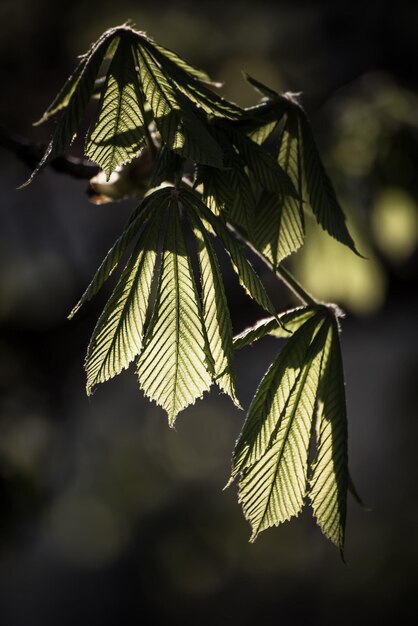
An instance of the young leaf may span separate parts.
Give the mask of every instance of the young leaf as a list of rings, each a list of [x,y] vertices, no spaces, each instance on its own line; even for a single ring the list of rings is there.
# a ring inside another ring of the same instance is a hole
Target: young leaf
[[[329,323],[319,313],[303,325],[288,341],[285,347],[260,384],[251,406],[234,454],[232,478],[241,472],[239,487],[239,499],[243,506],[244,514],[252,525],[252,542],[262,530],[289,519],[300,512],[306,495],[309,448],[312,422],[316,401],[322,355]]]
[[[64,95],[51,105],[52,109],[59,110],[55,107],[65,108],[54,134],[43,157],[24,186],[30,183],[39,170],[52,159],[65,152],[72,142],[79,128],[94,89],[95,80],[112,39],[117,35],[119,29],[111,29],[105,33],[91,48],[78,72],[71,87],[64,89]],[[47,115],[53,114],[47,109]]]
[[[181,229],[178,204],[173,201],[170,211],[170,217],[166,234],[156,302],[145,340],[145,346],[138,363],[138,378],[144,393],[167,411],[170,426],[173,426],[178,412],[191,404],[210,387],[211,382],[202,317],[190,262]]]
[[[232,326],[225,292],[221,274],[216,255],[207,232],[199,218],[195,214],[189,213],[197,241],[199,262],[201,274],[202,290],[203,312],[205,327],[213,363],[215,380],[220,388],[229,395],[236,405],[240,406],[236,393],[235,385],[234,356],[232,341]]]
[[[150,212],[161,204],[169,192],[167,189],[161,189],[145,197],[139,206],[133,213],[125,229],[109,251],[96,272],[92,280],[84,293],[67,318],[72,319],[84,303],[92,299],[98,292],[110,276],[118,264],[122,256],[132,241],[148,218]]]
[[[317,454],[312,469],[312,475],[309,482],[309,496],[314,515],[323,533],[342,550],[344,545],[347,489],[348,483],[347,452],[347,428],[344,378],[338,328],[335,319],[329,330],[321,371],[320,399],[317,420]]]
[[[91,160],[99,164],[105,172],[108,180],[112,172],[119,166],[129,162],[140,152],[145,140],[144,126],[145,122],[141,108],[144,97],[141,93],[138,74],[136,70],[134,57],[133,40],[121,37],[107,73],[97,111],[97,119],[90,129],[86,144],[86,153]]]
[[[239,242],[229,231],[220,218],[213,214],[211,210],[205,205],[197,194],[183,186],[180,192],[181,201],[187,210],[195,211],[203,222],[206,228],[215,233],[222,242],[231,259],[233,267],[237,274],[241,284],[249,295],[263,308],[276,317],[275,310],[259,278],[250,263],[246,258]]]
[[[224,124],[223,127],[238,151],[240,156],[244,162],[252,172],[256,180],[266,189],[281,196],[289,195],[297,199],[297,192],[292,181],[287,174],[267,151],[238,130]]]
[[[257,218],[255,224],[253,239],[256,247],[270,262],[275,270],[283,259],[299,249],[304,243],[304,226],[297,200],[291,196],[283,196],[264,190],[259,200],[256,211]]]
[[[146,37],[146,43],[147,47],[151,48],[154,53],[158,52],[159,56],[165,58],[166,62],[169,62],[178,67],[188,75],[199,81],[212,85],[217,86],[218,84],[211,81],[211,80],[207,73],[193,65],[178,55],[177,53],[158,43],[149,37]]]
[[[33,124],[35,127],[47,121],[62,109],[67,107],[76,89],[85,66],[89,53],[85,55],[83,55],[75,70],[66,81],[62,88],[53,101],[43,114],[41,118]]]
[[[337,199],[334,188],[322,163],[312,132],[310,124],[305,115],[301,111],[300,119],[303,147],[303,152],[304,174],[307,197],[313,212],[318,222],[324,230],[338,241],[349,247],[352,251],[358,254],[353,240],[347,228],[345,216]]]
[[[168,56],[162,51],[161,46],[157,46],[154,41],[147,41],[146,46],[165,72],[172,80],[180,91],[192,102],[208,114],[215,116],[223,117],[227,119],[239,119],[243,112],[241,108],[221,97],[206,87],[205,83],[218,88],[221,84],[210,82],[209,78],[203,81],[193,74],[196,72],[190,72],[190,66],[182,59],[176,61],[173,55]]]
[[[283,338],[287,339],[309,319],[322,308],[320,305],[317,307],[309,306],[303,307],[299,307],[278,315],[277,318],[272,317],[261,320],[255,325],[244,330],[233,338],[233,345],[235,350],[245,347],[252,344],[267,335],[272,335],[278,338]],[[277,319],[279,317],[280,324]]]
[[[138,51],[138,60],[143,90],[153,112],[158,129],[164,142],[170,148],[185,157],[193,159],[197,162],[218,167],[223,167],[222,151],[191,107],[183,94],[177,90],[170,77],[166,75],[149,51],[142,46]]]
[[[151,289],[151,285],[157,253],[162,214],[161,208],[155,211],[139,237],[137,245],[124,270],[115,289],[105,307],[95,327],[88,349],[85,365],[87,376],[87,393],[91,394],[92,387],[113,377],[129,366],[130,362],[138,355],[142,347],[143,331]]]

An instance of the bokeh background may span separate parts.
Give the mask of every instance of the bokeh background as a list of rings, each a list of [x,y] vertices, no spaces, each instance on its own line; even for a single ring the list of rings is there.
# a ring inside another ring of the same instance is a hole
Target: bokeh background
[[[347,311],[342,340],[347,384],[351,473],[370,513],[349,499],[345,566],[336,549],[322,537],[308,510],[290,523],[263,533],[254,545],[248,543],[249,529],[238,506],[234,487],[222,492],[229,474],[231,452],[245,416],[215,390],[179,417],[175,431],[168,428],[163,412],[143,399],[132,369],[98,389],[90,400],[84,393],[83,361],[88,339],[110,289],[105,290],[70,323],[65,318],[125,222],[135,202],[94,206],[87,201],[84,182],[45,170],[29,188],[16,191],[30,171],[12,152],[0,148],[0,621],[5,626],[172,624],[310,624],[404,623],[416,614],[418,572],[417,415],[417,340],[418,100],[418,4],[401,2],[223,2],[103,1],[0,0],[0,127],[36,142],[47,142],[52,127],[32,127],[72,69],[76,58],[107,28],[132,18],[136,25],[225,82],[224,95],[244,105],[254,104],[258,98],[241,77],[241,68],[278,90],[301,92],[319,144],[366,261],[355,258],[311,225],[310,243],[292,261],[292,269],[319,297],[338,301]],[[238,391],[245,407],[281,343],[268,339],[238,355]],[[259,314],[226,269],[234,327],[237,332],[255,321]],[[279,309],[294,304],[266,270],[256,265]]]

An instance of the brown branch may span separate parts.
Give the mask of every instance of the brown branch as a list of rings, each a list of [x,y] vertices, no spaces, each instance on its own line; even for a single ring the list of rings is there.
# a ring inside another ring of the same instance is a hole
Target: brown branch
[[[28,140],[17,135],[8,132],[0,126],[0,146],[13,154],[33,171],[45,153],[46,146],[40,144],[32,143]],[[86,160],[68,156],[60,156],[50,161],[47,165],[51,168],[58,172],[66,174],[79,179],[90,179],[98,173],[100,168]]]

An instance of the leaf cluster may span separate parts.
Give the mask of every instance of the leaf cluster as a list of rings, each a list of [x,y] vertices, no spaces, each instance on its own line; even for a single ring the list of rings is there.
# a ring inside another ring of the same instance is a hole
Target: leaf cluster
[[[101,167],[107,180],[148,151],[152,156],[152,167],[143,183],[144,195],[123,231],[106,256],[70,317],[103,286],[123,258],[127,257],[113,291],[93,331],[85,361],[88,394],[99,383],[109,380],[135,361],[139,384],[146,396],[165,409],[172,427],[178,413],[199,398],[215,383],[238,407],[233,352],[270,334],[287,341],[264,376],[253,399],[234,452],[231,480],[238,478],[239,499],[256,538],[259,532],[297,515],[307,499],[324,534],[343,550],[347,485],[347,432],[344,383],[336,309],[318,303],[299,286],[296,290],[305,306],[278,315],[263,285],[247,257],[245,244],[251,247],[283,278],[282,261],[304,244],[306,212],[311,212],[325,232],[356,252],[333,187],[320,158],[307,116],[293,95],[276,93],[247,74],[246,78],[263,97],[257,105],[244,109],[220,97],[208,75],[141,32],[126,25],[108,30],[91,46],[39,122],[61,113],[48,149],[30,179],[46,164],[71,146],[92,99],[97,101],[85,144],[86,155]],[[226,291],[213,240],[222,244],[245,292],[271,316],[234,338]],[[286,270],[287,281],[296,284]]]

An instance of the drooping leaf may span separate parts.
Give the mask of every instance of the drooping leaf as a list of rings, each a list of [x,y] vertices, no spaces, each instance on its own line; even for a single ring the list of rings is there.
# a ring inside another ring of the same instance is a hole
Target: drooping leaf
[[[314,515],[323,533],[343,551],[344,543],[347,491],[348,483],[347,452],[347,428],[344,378],[340,345],[337,323],[335,318],[329,331],[321,369],[321,376],[320,399],[316,426],[317,434],[317,455],[312,467],[312,475],[309,482],[309,497]]]
[[[145,44],[167,75],[169,75],[176,87],[193,103],[210,115],[219,116],[228,119],[239,119],[242,115],[242,109],[236,105],[228,101],[206,87],[207,84],[215,87],[219,87],[220,83],[212,83],[206,75],[206,79],[202,79],[195,75],[195,68],[193,68],[182,59],[175,59],[173,54],[168,55],[164,53],[160,46],[156,46],[155,42],[149,41]]]
[[[198,80],[211,85],[217,86],[217,83],[212,81],[206,72],[190,63],[170,49],[158,43],[149,37],[146,37],[147,44],[154,52],[157,51],[159,55],[165,58],[167,62],[170,62],[192,77]]]
[[[267,86],[257,79],[256,79],[246,72],[244,70],[243,75],[249,84],[265,98],[276,100],[279,94],[274,90]]]
[[[259,145],[263,144],[268,138],[274,132],[277,127],[278,123],[276,120],[274,120],[259,125],[255,128],[251,130],[247,133],[248,137],[255,143]]]
[[[303,144],[303,152],[304,174],[307,198],[314,214],[321,227],[337,240],[347,246],[354,252],[358,254],[353,240],[347,228],[345,216],[337,199],[333,185],[323,165],[315,142],[310,124],[305,115],[301,113],[299,117]]]
[[[207,232],[197,215],[191,213],[189,216],[192,222],[194,233],[196,237],[201,277],[203,312],[204,320],[210,351],[212,356],[215,380],[220,388],[229,395],[236,405],[240,406],[236,393],[235,385],[234,354],[232,340],[232,326],[225,292],[220,269],[215,252]]]
[[[256,180],[266,189],[281,196],[291,196],[297,199],[297,192],[292,181],[287,174],[267,151],[244,134],[228,125],[224,124],[223,127],[238,151],[240,156],[244,162],[252,172]]]
[[[64,95],[51,105],[51,110],[58,106],[64,110],[49,144],[43,157],[28,180],[23,186],[30,183],[39,170],[49,161],[59,155],[64,153],[71,144],[78,130],[93,92],[96,78],[111,41],[117,36],[118,29],[111,29],[105,33],[92,47],[82,62],[82,66],[79,70],[71,85],[64,90]],[[53,113],[47,111],[47,116]]]
[[[193,111],[187,99],[176,87],[170,77],[166,75],[152,55],[145,47],[140,47],[138,51],[138,61],[143,90],[153,112],[158,129],[164,142],[168,147],[186,158],[191,158],[197,162],[222,168],[222,151],[199,118],[198,113]]]
[[[202,317],[190,262],[181,229],[178,204],[173,200],[165,239],[160,277],[155,306],[146,336],[144,349],[140,356],[138,364],[138,378],[144,393],[167,411],[170,426],[174,426],[177,413],[199,398],[210,386],[211,382]]]
[[[85,366],[87,374],[87,391],[89,395],[94,386],[115,376],[128,366],[139,353],[142,347],[143,333],[157,252],[162,213],[161,209],[155,211],[139,237],[136,247],[123,272],[115,289],[105,307],[96,325],[88,348]]]
[[[211,210],[205,205],[197,194],[183,186],[180,192],[181,201],[186,208],[192,211],[196,211],[206,228],[215,233],[222,242],[231,259],[233,267],[237,274],[241,284],[249,295],[263,308],[276,317],[276,313],[274,307],[254,269],[245,256],[240,243],[229,231],[220,218],[213,214]]]
[[[271,264],[275,270],[282,260],[300,248],[304,241],[304,226],[297,200],[291,196],[283,196],[264,190],[259,200],[256,211],[256,218],[253,239],[256,247]]]
[[[107,73],[97,111],[97,119],[90,129],[86,144],[86,153],[91,160],[99,164],[105,172],[108,180],[110,175],[118,166],[128,163],[139,153],[145,142],[145,135],[144,128],[145,122],[142,110],[144,99],[140,89],[139,79],[135,64],[134,40],[121,37]]]
[[[169,192],[166,188],[155,192],[145,197],[139,206],[133,213],[128,222],[125,228],[105,257],[95,274],[92,280],[80,299],[71,312],[68,317],[71,320],[84,303],[92,299],[98,292],[110,276],[118,264],[122,256],[139,231],[141,227],[148,218],[149,213],[162,202]]]
[[[288,338],[316,313],[321,309],[321,305],[316,306],[310,306],[298,307],[278,315],[281,323],[275,317],[271,317],[260,320],[255,325],[244,330],[233,338],[233,345],[235,350],[248,346],[259,340],[267,335],[271,335],[280,338]]]
[[[252,542],[262,530],[285,521],[298,514],[302,508],[307,488],[308,461],[312,422],[315,409],[321,362],[328,327],[328,323],[321,314],[317,314],[296,331],[262,380],[251,405],[245,424],[234,453],[232,478],[240,472],[239,499],[243,506],[244,514],[252,525]]]
[[[174,152],[168,147],[163,145],[158,151],[156,156],[154,170],[149,184],[150,188],[156,187],[169,180],[174,180],[175,175],[180,169],[183,162],[182,157]]]
[[[88,53],[83,55],[76,68],[67,80],[60,91],[46,110],[40,119],[32,125],[37,126],[45,122],[51,118],[62,109],[67,107],[78,84],[86,63],[88,57]]]

